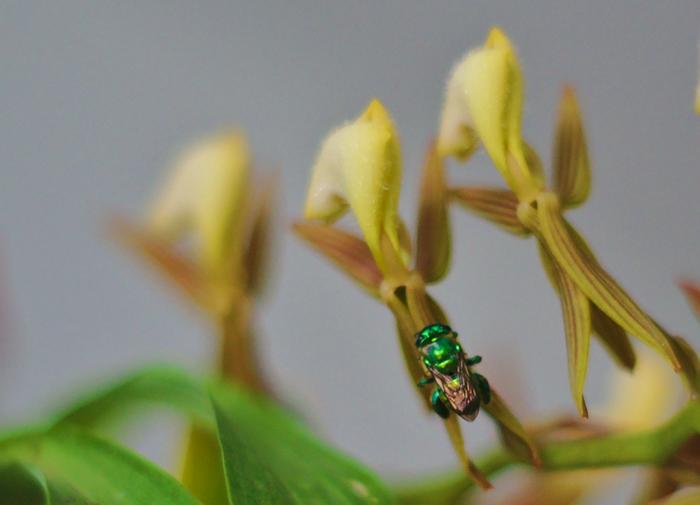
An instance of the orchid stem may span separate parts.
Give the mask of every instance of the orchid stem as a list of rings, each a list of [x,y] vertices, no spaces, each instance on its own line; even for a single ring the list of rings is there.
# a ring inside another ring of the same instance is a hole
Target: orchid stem
[[[575,440],[551,442],[540,447],[542,463],[539,471],[559,471],[639,465],[646,466],[660,465],[669,460],[690,437],[700,434],[700,400],[692,400],[682,410],[666,423],[653,430],[634,433],[618,433]],[[401,505],[446,505],[456,503],[459,498],[474,488],[474,483],[460,472],[454,472],[450,474],[430,477],[424,481],[408,485],[400,485],[395,492]],[[490,478],[511,467],[526,464],[504,450],[494,450],[478,460],[477,466]]]

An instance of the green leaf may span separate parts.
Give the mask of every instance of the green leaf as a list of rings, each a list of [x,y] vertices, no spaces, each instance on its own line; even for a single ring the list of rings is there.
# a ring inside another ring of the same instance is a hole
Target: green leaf
[[[428,150],[424,164],[421,183],[416,246],[416,268],[422,275],[425,282],[430,283],[436,282],[444,277],[449,270],[451,253],[451,233],[448,209],[449,200],[445,183],[444,168],[442,160],[437,154],[435,146],[431,145]]]
[[[169,366],[154,366],[130,373],[126,377],[95,389],[56,416],[53,422],[57,425],[74,424],[90,430],[100,431],[110,426],[133,416],[134,412],[145,408],[162,407],[185,415],[196,424],[213,429],[214,425],[209,400],[206,393],[206,385],[180,369]]]
[[[517,196],[511,191],[499,188],[481,187],[457,187],[450,190],[451,197],[465,208],[481,217],[494,223],[509,232],[521,236],[527,236],[530,232],[521,222],[518,218],[517,211],[519,203]]]
[[[51,505],[51,500],[47,484],[43,475],[39,470],[28,464],[17,461],[0,463],[0,505]]]
[[[579,106],[573,88],[566,86],[563,91],[559,106],[555,134],[553,156],[554,180],[554,188],[559,196],[564,207],[576,207],[585,201],[589,195],[591,184],[591,173],[585,134]]]
[[[223,475],[220,468],[220,457],[218,443],[213,436],[214,423],[211,414],[211,408],[204,383],[197,381],[187,374],[174,367],[158,366],[134,373],[118,381],[89,394],[55,418],[54,423],[60,425],[71,424],[102,433],[117,424],[133,418],[134,414],[147,408],[160,407],[184,414],[194,422],[184,448],[181,480],[187,489],[205,505],[227,504],[226,495],[217,494],[217,490],[223,490]],[[220,487],[214,486],[217,481]]]
[[[219,386],[212,389],[212,398],[230,497],[234,503],[277,504],[386,504],[393,503],[393,497],[375,475],[342,454],[321,444],[299,423],[268,401],[256,398],[241,390]]]
[[[566,223],[561,215],[557,196],[550,193],[541,193],[537,199],[538,208],[537,212],[541,233],[548,248],[557,262],[592,302],[623,328],[665,356],[676,370],[680,368],[680,363],[674,352],[670,339],[601,266],[593,256],[586,253],[572,236]]]
[[[55,483],[68,504],[71,495],[79,497],[83,502],[98,503],[102,505],[146,505],[165,503],[172,505],[194,505],[198,504],[177,481],[155,466],[136,455],[111,443],[93,436],[73,427],[62,427],[45,431],[41,430],[25,432],[0,441],[0,462],[19,461],[30,464],[39,469],[49,483]],[[72,503],[81,503],[77,499]]]
[[[183,463],[180,473],[180,479],[183,485],[199,500],[206,505],[228,505],[229,501],[221,459],[221,452],[218,440],[211,431],[195,426],[190,426],[188,431],[182,458]]]
[[[230,384],[206,384],[177,369],[161,366],[137,372],[107,387],[103,387],[57,417],[56,426],[84,425],[96,430],[121,419],[124,411],[130,412],[135,407],[153,406],[166,407],[184,414],[209,433],[231,429],[227,443],[242,444],[234,453],[225,453],[227,477],[235,480],[237,486],[245,486],[244,497],[261,490],[261,482],[267,480],[283,482],[291,494],[301,493],[308,500],[288,503],[371,503],[380,505],[392,503],[392,496],[375,475],[350,459],[320,442],[295,420],[268,401],[259,399]],[[253,471],[245,471],[246,479],[230,473],[232,465],[237,465],[241,458],[252,458],[251,468],[262,465],[272,473],[258,479]],[[268,503],[264,501],[247,501],[242,498],[234,503]],[[211,405],[210,393],[216,404],[216,417]],[[335,497],[337,501],[322,501],[328,495]]]
[[[553,278],[560,299],[564,323],[568,361],[569,381],[573,398],[580,415],[584,417],[589,417],[583,393],[588,366],[588,361],[591,331],[591,322],[590,303],[585,295],[552,257],[545,244],[538,241],[541,257],[547,266],[545,268]]]

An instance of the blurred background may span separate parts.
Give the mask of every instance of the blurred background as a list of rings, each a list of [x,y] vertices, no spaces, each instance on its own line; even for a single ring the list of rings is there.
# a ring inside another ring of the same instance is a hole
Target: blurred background
[[[216,344],[207,322],[106,234],[105,223],[114,212],[140,218],[174,156],[189,142],[228,125],[246,128],[260,168],[279,171],[283,179],[274,270],[267,300],[259,308],[262,356],[279,389],[304,408],[325,438],[389,476],[450,466],[454,458],[437,418],[423,413],[404,370],[389,313],[291,235],[287,226],[301,212],[309,170],[322,137],[332,128],[358,114],[372,97],[379,97],[394,115],[402,140],[405,179],[400,210],[407,221],[414,222],[419,169],[427,140],[435,133],[447,72],[467,49],[481,43],[491,25],[500,24],[517,44],[526,79],[525,135],[548,160],[555,110],[562,82],[575,83],[584,113],[594,165],[594,191],[587,205],[569,214],[610,270],[640,303],[665,325],[700,347],[700,329],[674,282],[683,274],[700,278],[700,120],[691,113],[697,76],[700,3],[693,0],[670,2],[540,1],[234,2],[18,2],[0,1],[0,152],[2,156],[0,187],[0,423],[12,423],[46,410],[79,388],[144,363],[167,360],[201,371],[209,367]],[[454,254],[451,275],[433,290],[448,311],[468,350],[485,356],[481,369],[524,417],[574,411],[568,390],[564,341],[559,304],[539,265],[534,242],[513,237],[453,208]],[[173,450],[166,447],[176,428],[154,420],[148,435],[135,435],[136,446],[162,463],[172,462]],[[587,388],[589,406],[605,402],[611,369],[609,360],[594,342]],[[498,182],[496,173],[482,154],[465,166],[450,166],[451,181]],[[464,430],[470,448],[486,447],[495,435],[484,416]]]

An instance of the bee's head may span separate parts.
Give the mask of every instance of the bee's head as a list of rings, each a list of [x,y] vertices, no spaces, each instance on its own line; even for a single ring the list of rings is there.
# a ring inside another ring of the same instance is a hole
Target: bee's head
[[[448,326],[443,324],[436,323],[425,327],[421,331],[416,334],[416,339],[415,344],[418,349],[420,349],[434,342],[440,338],[447,336],[451,334],[455,337],[458,335]]]

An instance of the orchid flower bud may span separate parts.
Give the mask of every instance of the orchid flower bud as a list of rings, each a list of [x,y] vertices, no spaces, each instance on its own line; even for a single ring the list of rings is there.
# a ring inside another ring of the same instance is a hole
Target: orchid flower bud
[[[521,195],[530,191],[534,181],[529,169],[523,141],[521,135],[521,120],[523,104],[523,88],[522,75],[514,48],[503,32],[497,28],[493,28],[483,46],[469,52],[452,70],[447,86],[438,139],[438,150],[441,156],[451,155],[464,160],[482,143],[495,165],[507,183],[517,194]]]
[[[203,271],[213,276],[225,276],[238,259],[242,248],[243,217],[248,184],[250,159],[246,140],[240,132],[227,132],[205,140],[195,145],[184,153],[152,206],[149,223],[153,232],[167,240],[176,241],[189,234],[195,239],[198,261]]]
[[[357,119],[331,132],[323,142],[313,169],[305,207],[305,218],[331,223],[340,217],[349,208],[355,216],[367,244],[379,267],[385,270],[388,260],[381,242],[386,238],[398,257],[402,257],[399,235],[398,203],[401,179],[401,163],[398,137],[389,113],[379,101],[373,100]]]

